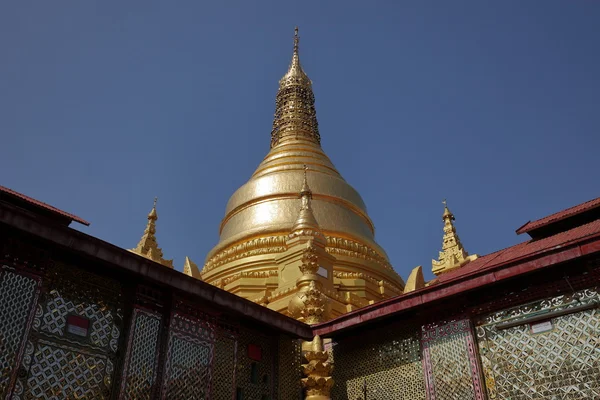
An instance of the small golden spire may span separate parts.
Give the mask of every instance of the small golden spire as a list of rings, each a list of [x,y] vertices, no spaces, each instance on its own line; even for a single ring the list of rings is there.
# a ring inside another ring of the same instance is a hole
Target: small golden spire
[[[183,272],[183,273],[187,275],[195,278],[200,279],[200,272],[197,265],[188,257],[186,255],[184,263]]]
[[[313,213],[311,205],[312,197],[312,192],[308,184],[307,175],[308,167],[304,164],[304,176],[302,188],[300,192],[301,206],[298,217],[292,228],[292,232],[301,231],[308,231],[321,235],[319,226]]]
[[[439,260],[432,260],[432,272],[436,275],[461,267],[478,257],[477,255],[473,255],[469,256],[468,252],[464,248],[460,240],[453,222],[456,219],[447,206],[447,202],[444,198],[443,202],[444,208],[442,219],[444,222],[444,233],[442,246],[442,250],[439,254]]]
[[[276,108],[271,137],[271,147],[275,146],[286,139],[304,139],[320,145],[320,138],[317,120],[311,81],[303,70],[299,58],[299,43],[298,28],[295,27],[293,56],[288,71],[279,82],[279,89],[276,98]]]
[[[156,208],[157,199],[155,196],[153,207],[147,217],[148,222],[141,239],[136,248],[129,250],[135,253],[170,268],[173,268],[173,260],[164,260],[162,251],[158,246],[155,234],[156,234],[156,222],[158,218]]]

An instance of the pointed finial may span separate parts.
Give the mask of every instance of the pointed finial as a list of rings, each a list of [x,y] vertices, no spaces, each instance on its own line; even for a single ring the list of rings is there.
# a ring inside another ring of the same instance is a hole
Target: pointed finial
[[[453,222],[456,219],[448,207],[446,199],[444,199],[442,203],[444,204],[444,212],[442,218],[444,222],[443,232],[444,232],[442,243],[442,250],[439,254],[439,260],[432,260],[432,272],[436,275],[447,272],[460,267],[477,258],[477,255],[469,255],[462,245]]]
[[[136,248],[129,250],[131,251],[173,269],[173,260],[164,260],[162,250],[158,246],[156,236],[156,222],[158,218],[156,209],[157,197],[155,197],[153,207],[148,216],[148,222],[141,239]]]
[[[451,220],[455,220],[455,218],[454,216],[449,209],[447,205],[447,201],[445,198],[442,202],[444,206],[444,210],[442,218],[443,220],[447,220],[447,219]]]
[[[300,197],[302,200],[302,209],[306,209],[310,208],[310,201],[312,198],[312,192],[308,184],[307,177],[308,166],[305,163],[303,166],[303,185],[300,192]]]
[[[299,42],[298,28],[296,25],[295,29],[294,40],[294,54],[298,54]]]
[[[317,120],[311,81],[302,68],[299,57],[299,42],[298,27],[295,26],[293,56],[287,72],[279,82],[279,90],[277,94],[275,115],[271,137],[271,148],[285,140],[296,140],[300,139],[307,140],[320,145],[320,137]]]
[[[301,197],[303,193],[312,193],[309,187],[307,179],[307,174],[308,168],[306,164],[304,164],[303,167],[303,184],[301,192]]]
[[[148,215],[148,219],[151,220],[157,220],[157,210],[156,212],[157,197],[155,197],[153,207]]]

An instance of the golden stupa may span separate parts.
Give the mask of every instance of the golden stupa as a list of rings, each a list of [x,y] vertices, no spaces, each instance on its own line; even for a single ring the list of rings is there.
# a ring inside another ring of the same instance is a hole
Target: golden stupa
[[[367,304],[401,294],[404,288],[404,281],[393,269],[384,250],[375,242],[373,223],[359,194],[342,177],[321,147],[311,81],[301,67],[298,48],[299,36],[296,28],[292,61],[288,70],[279,83],[271,140],[271,149],[249,180],[230,197],[221,225],[219,242],[209,253],[200,275],[202,280],[285,314],[293,314],[287,307],[302,288],[317,287],[327,299],[327,318],[331,318]],[[318,275],[304,273],[303,264],[308,252],[312,252],[319,268]],[[309,229],[302,229],[302,224],[315,225]],[[317,281],[317,286],[306,282]]]

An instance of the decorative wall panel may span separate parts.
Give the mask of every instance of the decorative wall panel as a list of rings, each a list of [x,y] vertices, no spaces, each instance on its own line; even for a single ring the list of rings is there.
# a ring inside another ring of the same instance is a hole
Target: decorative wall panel
[[[211,370],[215,335],[212,326],[207,322],[199,319],[178,314],[174,314],[170,324],[167,358],[162,391],[162,398],[172,400],[205,399],[209,398],[211,379]]]
[[[124,377],[122,382],[121,399],[133,399],[137,400],[150,399],[155,384],[158,355],[158,345],[161,321],[161,316],[156,313],[136,308],[133,313],[132,322],[132,331],[130,334],[126,362],[124,368]]]
[[[18,356],[25,338],[27,327],[38,293],[38,283],[35,279],[15,273],[8,266],[3,266],[0,270],[0,397],[3,398],[7,391],[18,362]]]
[[[58,263],[49,267],[43,281],[44,291],[36,307],[31,326],[31,333],[27,340],[12,398],[17,399],[102,399],[110,397],[113,392],[112,383],[118,342],[121,330],[122,309],[120,305],[120,294],[119,285],[110,280],[82,271],[75,267],[69,267]],[[84,325],[73,325],[73,320]],[[67,326],[67,319],[71,319],[71,325]]]
[[[430,325],[422,327],[422,337],[424,364],[427,383],[428,396],[429,400],[484,400],[475,346],[469,320],[461,320],[439,325]]]
[[[238,364],[236,374],[236,390],[240,392],[244,400],[272,400],[276,398],[273,389],[274,378],[273,374],[276,370],[274,367],[274,352],[272,346],[277,347],[277,338],[262,335],[253,331],[247,330],[242,330],[240,334],[238,345]],[[254,345],[259,347],[261,352],[261,360],[257,361],[253,360],[249,357],[248,350],[248,345]]]
[[[95,354],[65,345],[40,340],[33,354],[33,361],[28,374],[24,399],[104,399],[109,397],[113,370],[113,363],[106,355]],[[19,399],[19,393],[15,393],[12,399]]]
[[[109,308],[103,307],[96,303],[89,303],[80,299],[73,298],[71,299],[63,297],[57,290],[51,290],[44,305],[45,311],[41,320],[41,324],[40,331],[61,337],[66,335],[66,325],[67,317],[73,314],[87,318],[91,323],[89,335],[86,341],[91,345],[99,347],[113,352],[117,350],[118,339],[120,335],[120,331],[114,320],[115,315],[115,310]]]
[[[212,400],[233,400],[235,391],[235,379],[237,351],[237,343],[234,337],[224,332],[217,336],[214,349],[213,372],[213,376],[211,388],[212,396]]]
[[[279,339],[278,354],[278,398],[281,399],[297,400],[303,398],[302,394],[301,379],[303,377],[301,371],[302,358],[301,349],[301,344],[300,340],[281,335]]]
[[[333,344],[333,351],[335,362],[335,368],[333,372],[335,383],[332,392],[332,398],[343,400],[369,399],[376,400],[424,400],[426,396],[423,368],[419,338],[419,331],[392,325],[388,325],[383,328],[375,329],[358,337],[343,338]]]
[[[541,315],[546,311],[563,310],[576,306],[600,301],[597,287],[570,295],[559,296],[515,307],[488,315],[478,321],[476,330],[487,390],[489,399],[535,400],[600,399],[600,316],[597,308],[553,318],[545,326],[541,333],[533,333],[530,323],[502,330],[496,329],[500,322],[517,321],[530,316]]]

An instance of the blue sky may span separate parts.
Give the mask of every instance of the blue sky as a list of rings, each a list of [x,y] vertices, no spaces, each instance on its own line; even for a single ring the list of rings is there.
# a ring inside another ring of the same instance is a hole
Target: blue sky
[[[386,249],[395,268],[405,279],[412,268],[421,264],[430,278],[431,258],[437,256],[442,236],[442,198],[447,198],[463,242],[471,253],[486,254],[526,239],[513,233],[522,223],[599,196],[600,64],[600,1],[386,1],[374,2],[176,1],[19,1],[0,3],[0,129],[2,149],[1,184],[88,219],[92,226],[77,228],[122,247],[134,247],[141,236],[154,196],[159,196],[158,239],[165,253],[181,269],[186,254],[199,264],[218,239],[218,228],[229,196],[246,181],[267,152],[278,79],[285,73],[291,56],[294,25],[300,26],[302,64],[313,81],[323,147],[347,181],[362,194],[376,227],[376,240]]]

